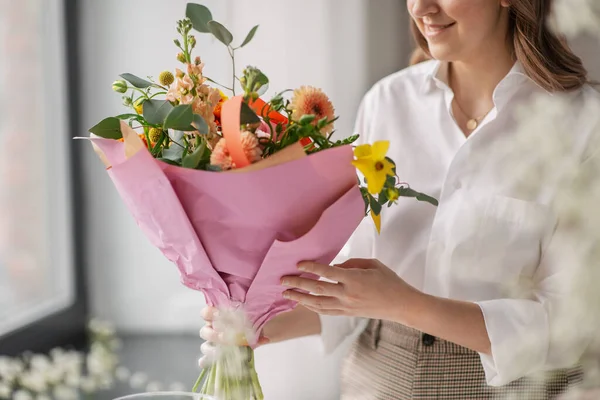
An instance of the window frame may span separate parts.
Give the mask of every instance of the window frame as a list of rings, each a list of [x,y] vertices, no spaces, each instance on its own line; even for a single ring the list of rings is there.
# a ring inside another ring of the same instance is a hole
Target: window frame
[[[74,300],[70,306],[0,337],[0,355],[15,356],[27,351],[44,353],[55,347],[83,348],[86,344],[86,328],[88,317],[88,294],[86,280],[84,256],[85,240],[83,225],[85,209],[83,192],[82,153],[76,147],[75,138],[81,124],[80,117],[81,113],[79,83],[80,74],[79,63],[79,42],[80,0],[63,0],[63,12],[65,24],[64,36],[66,64],[64,73],[66,77],[67,91],[68,127],[67,131],[69,160],[68,169],[73,214],[71,228],[73,258]]]

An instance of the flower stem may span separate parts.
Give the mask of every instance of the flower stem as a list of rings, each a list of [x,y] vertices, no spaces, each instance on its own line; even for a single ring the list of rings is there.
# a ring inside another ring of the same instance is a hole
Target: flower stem
[[[205,367],[201,372],[199,376],[192,389],[192,392],[195,393],[200,385],[200,384],[204,378],[207,372],[207,370]]]

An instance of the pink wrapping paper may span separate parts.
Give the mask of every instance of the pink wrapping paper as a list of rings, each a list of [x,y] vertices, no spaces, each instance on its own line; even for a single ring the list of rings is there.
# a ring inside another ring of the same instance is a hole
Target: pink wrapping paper
[[[296,304],[281,297],[285,288],[280,285],[280,277],[287,275],[299,275],[297,264],[305,259],[329,264],[339,252],[364,216],[364,204],[358,185],[356,171],[352,165],[353,151],[351,145],[330,149],[299,159],[256,171],[225,173],[187,169],[167,164],[153,158],[145,148],[130,157],[125,157],[125,143],[94,137],[92,141],[103,153],[112,166],[108,172],[122,198],[140,227],[155,246],[178,267],[182,281],[187,287],[204,292],[208,304],[215,306],[243,307],[255,330],[254,337],[248,337],[250,345],[256,343],[258,333],[266,322],[278,314],[292,309]]]

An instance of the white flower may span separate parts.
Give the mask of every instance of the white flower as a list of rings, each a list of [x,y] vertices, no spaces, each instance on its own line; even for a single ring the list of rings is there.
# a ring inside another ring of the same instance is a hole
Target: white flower
[[[81,375],[78,373],[68,373],[65,377],[64,381],[65,385],[71,387],[75,388],[80,386],[81,379]]]
[[[45,392],[48,388],[47,382],[43,373],[33,370],[31,370],[22,374],[19,379],[23,387],[34,392],[39,392],[37,393]]]
[[[107,390],[113,387],[114,380],[111,375],[104,375],[97,378],[98,379],[99,387],[104,390]]]
[[[97,386],[95,381],[92,377],[86,376],[82,377],[80,382],[80,386],[83,392],[88,393],[92,393],[96,391],[97,390]]]
[[[12,400],[33,400],[33,399],[32,395],[28,392],[23,390],[18,390],[20,391],[15,392],[13,396]]]
[[[52,367],[52,363],[48,357],[44,355],[37,354],[32,356],[30,363],[31,369],[42,372],[46,371]]]
[[[569,37],[575,37],[583,33],[600,34],[600,7],[597,0],[554,0],[552,5],[551,26],[559,32]]]
[[[160,392],[162,389],[162,387],[161,383],[153,381],[153,382],[148,383],[148,384],[146,388],[146,392]]]
[[[115,370],[115,375],[118,380],[122,382],[127,381],[131,376],[131,372],[126,368],[122,366],[120,366]]]
[[[146,374],[139,372],[135,372],[131,377],[130,382],[130,386],[135,389],[141,389],[148,380],[148,378]]]
[[[77,390],[73,388],[67,386],[61,385],[59,385],[54,388],[53,393],[55,399],[58,400],[78,400],[79,398]]]
[[[0,381],[0,399],[10,399],[11,393],[12,393],[11,386],[7,383]]]

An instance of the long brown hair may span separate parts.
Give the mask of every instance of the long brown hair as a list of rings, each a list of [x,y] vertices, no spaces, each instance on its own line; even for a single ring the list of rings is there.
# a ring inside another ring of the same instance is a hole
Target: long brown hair
[[[526,74],[540,86],[551,92],[575,90],[588,83],[588,74],[580,58],[574,54],[567,44],[565,39],[554,33],[547,25],[548,17],[550,13],[551,0],[512,0],[509,9],[509,39],[512,43],[513,57],[521,63]],[[420,32],[414,20],[411,19],[411,30],[417,46],[410,60],[411,65],[431,58],[426,40]]]

